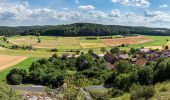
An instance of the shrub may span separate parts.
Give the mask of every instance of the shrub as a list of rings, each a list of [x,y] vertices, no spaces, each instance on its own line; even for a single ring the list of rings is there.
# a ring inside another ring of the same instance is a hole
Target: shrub
[[[123,91],[122,91],[118,89],[112,88],[114,89],[109,90],[108,94],[109,92],[109,94],[112,98],[117,97],[123,95]]]
[[[58,52],[58,49],[57,48],[53,48],[52,50],[51,48],[51,52]]]
[[[142,99],[147,100],[155,95],[155,88],[152,86],[142,86],[144,87],[140,86],[139,88],[133,91],[132,92],[130,96],[130,99],[133,100],[141,100]]]
[[[90,92],[91,97],[95,100],[109,100],[109,96],[107,92],[97,92],[93,91],[95,92]]]
[[[14,85],[18,85],[22,83],[24,81],[26,81],[27,74],[25,70],[15,68],[13,69],[7,74],[6,78],[8,83]]]
[[[118,47],[113,47],[110,51],[112,54],[116,54],[120,52],[120,49]]]
[[[14,74],[11,76],[11,80],[10,80],[13,85],[20,85],[22,82],[22,76],[20,75]]]
[[[168,51],[169,47],[170,46],[165,46],[165,50],[166,48]]]

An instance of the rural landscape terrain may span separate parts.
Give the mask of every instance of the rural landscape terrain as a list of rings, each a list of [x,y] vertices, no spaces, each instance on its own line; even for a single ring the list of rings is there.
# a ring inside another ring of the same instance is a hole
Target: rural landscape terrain
[[[0,0],[0,100],[170,100],[170,9],[170,0]]]
[[[52,35],[43,35],[42,28],[33,27],[29,30],[27,29],[22,31],[18,34],[12,35],[12,33],[7,33],[4,35],[5,32],[12,32],[12,27],[3,27],[4,31],[0,38],[0,79],[3,84],[8,84],[8,89],[12,88],[18,94],[13,94],[16,98],[20,98],[22,94],[22,98],[34,98],[58,99],[62,99],[74,100],[77,98],[82,98],[79,100],[105,100],[109,99],[114,100],[136,100],[140,98],[147,99],[169,99],[169,90],[170,82],[168,81],[169,77],[169,65],[170,49],[169,51],[170,43],[170,37],[163,33],[159,33],[158,35],[154,35],[153,31],[162,30],[161,32],[169,32],[168,29],[147,28],[152,31],[147,31],[149,35],[137,33],[133,34],[129,33],[130,29],[126,29],[125,34],[119,33],[119,26],[117,26],[117,32],[107,35],[107,29],[102,32],[106,34],[90,35],[80,35],[76,36],[70,31],[68,32],[69,36],[63,36],[56,33]],[[76,26],[78,30],[76,31],[82,31],[80,27],[85,27],[93,24],[81,23],[69,25],[71,27]],[[102,28],[108,26],[94,24],[94,26],[98,26],[101,31]],[[19,31],[18,27],[14,27],[15,31]],[[20,92],[25,90],[24,95]],[[47,31],[55,31],[50,29]]]

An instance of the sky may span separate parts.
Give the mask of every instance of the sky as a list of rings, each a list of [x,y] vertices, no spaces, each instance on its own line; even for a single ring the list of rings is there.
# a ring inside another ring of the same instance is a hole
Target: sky
[[[61,24],[84,23],[93,23],[109,25],[113,25],[134,26],[161,27],[168,28],[170,28],[170,0],[0,0],[0,26],[20,26],[43,25],[57,25]]]

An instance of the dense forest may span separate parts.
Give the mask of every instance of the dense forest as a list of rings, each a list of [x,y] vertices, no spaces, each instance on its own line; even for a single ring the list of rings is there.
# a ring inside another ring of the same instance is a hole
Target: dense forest
[[[25,26],[13,27],[9,27],[1,26],[0,29],[0,35],[10,36],[15,35],[34,35],[51,36],[101,36],[118,35],[130,35],[134,34],[149,35],[170,35],[170,29],[162,28],[158,28],[140,27],[125,26],[111,25],[103,25],[99,24],[83,23],[77,23],[73,24],[67,25],[45,26]]]

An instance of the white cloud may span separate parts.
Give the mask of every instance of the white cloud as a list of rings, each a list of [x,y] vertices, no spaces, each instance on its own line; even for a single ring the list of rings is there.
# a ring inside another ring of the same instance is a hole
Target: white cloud
[[[96,8],[94,6],[90,5],[85,5],[77,7],[81,10],[94,10]]]
[[[163,5],[159,5],[160,8],[165,8],[169,6],[170,5],[164,4]]]
[[[126,4],[130,1],[128,0],[112,0],[113,4],[114,3]]]
[[[135,6],[138,7],[144,8],[150,6],[150,2],[147,0],[133,0]]]
[[[78,4],[80,3],[79,0],[75,0],[75,3]]]
[[[114,9],[112,10],[110,15],[113,17],[120,17],[121,15],[120,10],[118,9]]]
[[[85,6],[84,8],[86,11],[77,10],[73,11],[69,9],[66,8],[62,10],[56,10],[48,8],[33,8],[29,6],[23,5],[25,4],[0,4],[0,25],[10,25],[14,26],[19,25],[35,25],[54,24],[66,24],[78,22],[86,22],[104,24],[112,24],[121,25],[140,26],[154,26],[159,27],[162,23],[164,26],[165,27],[169,27],[170,23],[170,13],[166,12],[156,11],[152,11],[146,10],[143,15],[139,15],[133,12],[120,12],[122,11],[118,9],[114,9],[109,12],[105,11],[95,10],[95,8],[88,8],[87,10]]]
[[[113,3],[118,3],[128,6],[138,7],[141,8],[145,8],[149,6],[150,6],[150,4],[149,0],[112,0]]]

